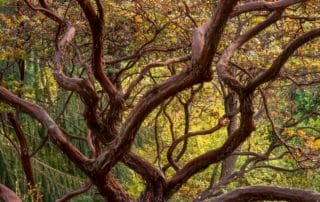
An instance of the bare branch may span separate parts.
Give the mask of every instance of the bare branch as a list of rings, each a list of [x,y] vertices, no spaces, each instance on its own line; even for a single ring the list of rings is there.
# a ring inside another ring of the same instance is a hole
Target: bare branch
[[[51,10],[46,7],[37,7],[31,3],[30,4],[29,0],[24,0],[24,1],[32,10],[41,12],[42,13],[46,16],[60,24],[63,24],[64,22],[64,20],[59,16]],[[45,1],[40,1],[43,2]]]
[[[320,194],[316,192],[297,189],[286,188],[266,186],[252,186],[248,187],[245,187],[237,189],[233,191],[211,199],[205,201],[208,202],[245,202],[255,200],[286,200],[290,201],[309,202],[316,202],[320,200]]]
[[[197,83],[212,79],[211,76],[211,69],[210,69],[213,56],[216,50],[229,15],[236,4],[238,0],[222,0],[215,14],[209,24],[210,25],[206,34],[206,44],[199,60],[194,64],[192,70],[190,68],[178,75],[173,76],[161,84],[158,85],[146,93],[131,112],[123,125],[119,138],[114,146],[108,148],[98,157],[94,167],[98,170],[102,170],[107,173],[117,161],[129,150],[139,128],[141,124],[148,114],[162,102],[166,99],[187,88]],[[250,126],[247,127],[250,131]]]
[[[243,13],[254,11],[259,11],[263,10],[268,11],[280,10],[292,5],[299,3],[305,2],[308,0],[277,0],[279,1],[271,2],[261,1],[249,2],[243,5],[236,6],[234,10],[231,15],[233,17],[237,16]]]
[[[113,103],[118,105],[121,100],[119,93],[116,88],[110,80],[106,75],[103,70],[103,55],[102,51],[103,47],[103,42],[104,20],[103,9],[99,0],[95,0],[98,6],[99,15],[97,15],[94,8],[88,0],[76,0],[79,4],[84,12],[87,19],[88,19],[91,30],[92,40],[93,38],[92,57],[92,66],[94,75],[104,90],[110,97],[111,100],[117,103]]]
[[[150,63],[144,67],[142,69],[139,74],[139,75],[129,86],[125,94],[124,93],[124,98],[128,98],[131,92],[138,83],[143,79],[145,75],[151,68],[165,66],[172,64],[173,64],[190,60],[190,55],[185,55],[187,56],[184,56],[176,58],[172,58],[165,60],[167,61],[159,62],[154,62]]]
[[[52,141],[56,145],[76,164],[83,170],[86,171],[87,169],[86,164],[90,163],[89,159],[78,150],[75,146],[70,143],[64,135],[60,128],[53,120],[43,108],[39,106],[28,101],[24,100],[13,94],[4,87],[0,86],[0,101],[4,102],[14,107],[18,107],[22,110],[36,119],[46,128],[49,136]]]
[[[320,36],[320,28],[316,29],[315,29],[303,34],[292,41],[288,44],[282,52],[274,61],[269,69],[255,78],[250,81],[245,88],[247,92],[248,91],[252,91],[251,92],[255,90],[257,86],[261,86],[260,85],[276,78],[280,71],[283,66],[294,52],[300,47],[306,43],[314,39],[315,38]]]
[[[228,72],[227,68],[229,61],[237,49],[240,47],[254,36],[275,22],[281,17],[281,11],[274,11],[264,22],[260,23],[250,30],[244,34],[238,37],[236,41],[235,41],[230,45],[228,47],[224,52],[220,58],[220,59],[217,65],[217,71],[220,78],[233,90],[238,93],[240,93],[243,89],[243,87],[241,83],[236,79]]]
[[[68,193],[59,199],[58,199],[54,202],[64,202],[71,199],[72,198],[82,194],[86,192],[91,188],[92,184],[90,181],[86,183],[83,186],[76,190]]]

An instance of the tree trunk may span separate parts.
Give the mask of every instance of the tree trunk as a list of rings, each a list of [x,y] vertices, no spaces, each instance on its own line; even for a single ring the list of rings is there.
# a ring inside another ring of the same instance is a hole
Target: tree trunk
[[[231,114],[230,118],[230,122],[227,128],[228,136],[230,136],[237,128],[237,118],[235,114],[235,112],[237,109],[237,97],[235,93],[233,92],[231,92],[227,97],[225,103],[226,114],[229,116]],[[231,155],[222,162],[221,173],[221,179],[226,177],[230,175],[233,172],[234,168],[237,158],[237,156],[233,155]],[[241,148],[241,146],[239,146],[235,151],[235,152],[240,150]]]
[[[140,198],[139,199],[140,202],[162,202],[166,201],[164,197],[164,188],[163,186],[159,186],[159,183],[155,184],[151,184],[149,182],[145,190],[142,194]]]
[[[98,176],[93,179],[92,178],[92,183],[95,184],[99,192],[106,202],[129,202],[136,201],[132,198],[131,198],[123,188],[117,181],[114,177],[112,173],[110,173],[106,175],[108,176],[102,177],[104,176]]]
[[[227,128],[227,132],[229,137],[237,128],[237,120],[236,113],[235,113],[237,109],[237,97],[236,93],[231,91],[225,98],[224,104],[225,108],[225,113],[229,119],[229,124]],[[223,194],[222,190],[221,189],[217,190],[212,190],[213,185],[217,176],[218,165],[217,165],[214,170],[212,174],[212,179],[208,188],[202,192],[201,193],[198,198],[197,198],[193,201],[202,201],[210,197],[211,197]],[[233,173],[234,168],[237,158],[237,156],[232,155],[228,157],[223,161],[222,160],[220,180],[221,179],[225,178],[228,176]],[[238,151],[242,148],[240,146],[234,151]]]

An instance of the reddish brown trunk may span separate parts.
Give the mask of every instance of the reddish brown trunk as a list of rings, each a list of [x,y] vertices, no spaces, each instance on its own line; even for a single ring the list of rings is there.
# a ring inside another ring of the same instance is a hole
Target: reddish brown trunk
[[[163,202],[165,201],[164,194],[164,188],[163,186],[159,186],[159,183],[153,184],[148,183],[148,184],[145,190],[142,194],[139,199],[140,202]]]
[[[111,173],[110,173],[106,175],[108,176],[96,176],[92,179],[92,183],[95,184],[99,192],[106,202],[129,202],[134,201],[134,199],[130,197],[120,184],[117,181]]]
[[[225,108],[225,113],[229,119],[230,120],[229,124],[227,128],[228,136],[229,136],[236,131],[237,127],[237,120],[236,113],[235,113],[237,109],[237,97],[235,93],[231,92],[226,96],[224,104]],[[232,155],[228,157],[223,161],[222,160],[220,180],[227,177],[232,174],[232,173],[234,169],[237,158],[237,156],[233,155]],[[197,199],[194,201],[202,201],[210,197],[224,193],[222,191],[218,189],[214,190],[213,185],[215,182],[215,180],[211,180],[209,187],[201,193]],[[215,168],[212,175],[212,179],[216,179],[217,175],[217,171],[218,167],[215,167]],[[240,145],[235,151],[239,151],[241,149]]]

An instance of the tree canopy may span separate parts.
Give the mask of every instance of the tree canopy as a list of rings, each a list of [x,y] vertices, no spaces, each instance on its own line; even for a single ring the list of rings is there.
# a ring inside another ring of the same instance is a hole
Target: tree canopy
[[[131,1],[109,0],[76,0],[72,1],[50,0],[22,0],[10,1],[0,0],[0,199],[7,201],[145,201],[243,201],[276,200],[311,202],[320,200],[320,110],[320,13],[320,0],[139,0]]]

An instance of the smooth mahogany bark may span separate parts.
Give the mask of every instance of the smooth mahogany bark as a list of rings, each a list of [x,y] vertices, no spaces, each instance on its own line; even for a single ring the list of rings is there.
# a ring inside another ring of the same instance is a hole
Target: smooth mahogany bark
[[[4,201],[5,202],[22,202],[22,200],[17,196],[15,192],[14,192],[10,189],[4,185],[2,184],[0,184],[0,199]]]
[[[284,201],[282,200],[293,202],[320,202],[320,194],[312,191],[308,191],[299,189],[283,188],[279,187],[261,186],[251,186],[247,187],[240,188],[212,199],[205,200],[205,202],[245,202],[252,201],[267,200]]]

